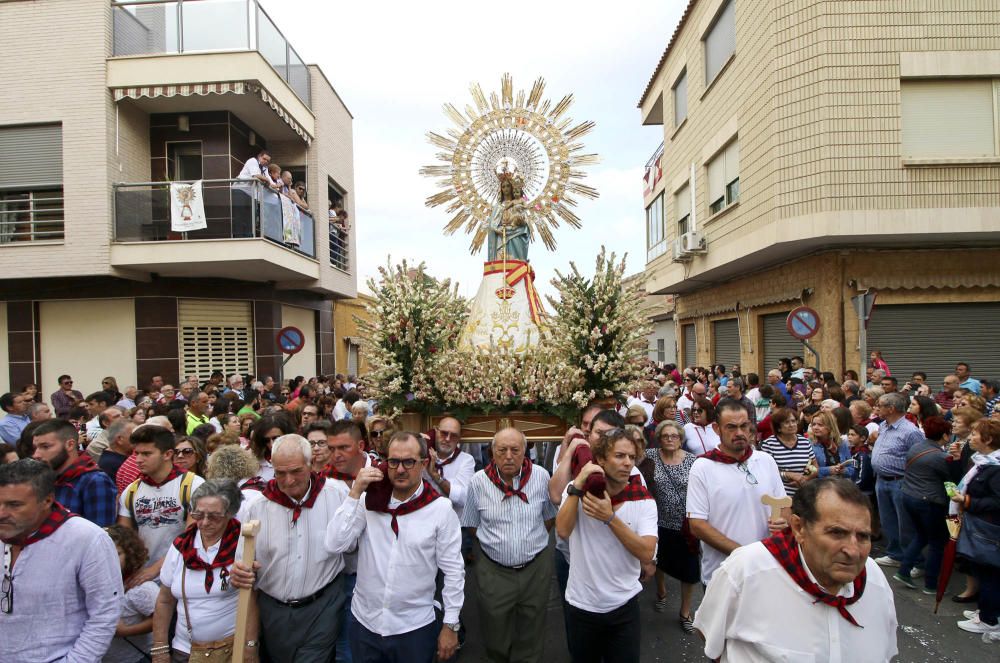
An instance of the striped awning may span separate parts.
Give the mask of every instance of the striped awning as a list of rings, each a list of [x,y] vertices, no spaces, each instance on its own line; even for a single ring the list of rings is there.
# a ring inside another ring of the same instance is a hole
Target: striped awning
[[[204,96],[212,94],[233,94],[237,95],[250,94],[256,96],[267,105],[298,135],[309,145],[313,139],[295,120],[285,108],[256,81],[231,81],[222,82],[192,84],[113,88],[112,91],[116,102],[126,98],[134,99],[181,96]]]

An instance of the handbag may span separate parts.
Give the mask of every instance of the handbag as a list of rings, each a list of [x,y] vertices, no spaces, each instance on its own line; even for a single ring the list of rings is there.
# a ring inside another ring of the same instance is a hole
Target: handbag
[[[190,661],[202,661],[206,663],[231,663],[234,649],[234,635],[222,640],[207,642],[195,642],[191,621],[191,615],[188,605],[185,588],[186,572],[188,566],[184,565],[182,571],[181,593],[186,615],[186,625],[191,646],[189,658]]]
[[[956,547],[957,554],[968,559],[977,564],[1000,569],[1000,525],[991,523],[970,513],[965,513]]]

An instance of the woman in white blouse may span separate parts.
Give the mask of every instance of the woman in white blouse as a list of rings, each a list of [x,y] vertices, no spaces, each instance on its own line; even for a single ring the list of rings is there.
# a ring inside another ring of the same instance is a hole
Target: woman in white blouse
[[[715,409],[711,401],[706,398],[696,398],[690,410],[692,421],[684,426],[685,440],[685,449],[696,456],[700,456],[718,447],[720,440],[719,435],[712,429],[712,423],[715,419]]]

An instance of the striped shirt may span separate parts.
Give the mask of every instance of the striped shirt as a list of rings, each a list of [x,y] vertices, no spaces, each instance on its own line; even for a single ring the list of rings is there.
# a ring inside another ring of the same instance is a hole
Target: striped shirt
[[[556,509],[548,495],[549,473],[538,464],[532,466],[527,485],[522,489],[528,499],[527,503],[516,496],[505,498],[503,493],[486,475],[484,469],[476,472],[469,486],[461,524],[465,527],[477,528],[477,536],[484,552],[491,560],[503,566],[514,567],[527,564],[548,546],[549,537],[544,521],[556,518]],[[520,474],[514,480],[515,487],[520,488]]]
[[[805,437],[797,434],[796,445],[792,448],[787,448],[775,435],[764,440],[761,444],[761,451],[770,454],[775,461],[780,472],[787,472],[802,473],[807,464],[815,458],[811,442]],[[782,480],[788,497],[794,496],[798,486],[794,483]]]

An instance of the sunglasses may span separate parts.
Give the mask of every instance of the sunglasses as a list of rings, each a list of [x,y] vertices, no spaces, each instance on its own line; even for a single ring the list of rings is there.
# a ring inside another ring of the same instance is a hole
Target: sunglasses
[[[701,408],[691,408],[691,410],[690,410],[692,414],[705,412],[705,410]]]
[[[385,433],[387,431],[381,430],[373,430],[369,432],[370,437],[382,437]]]
[[[192,455],[196,454],[196,450],[192,448],[185,448],[183,449],[176,449],[174,453],[178,456],[185,456]]]

